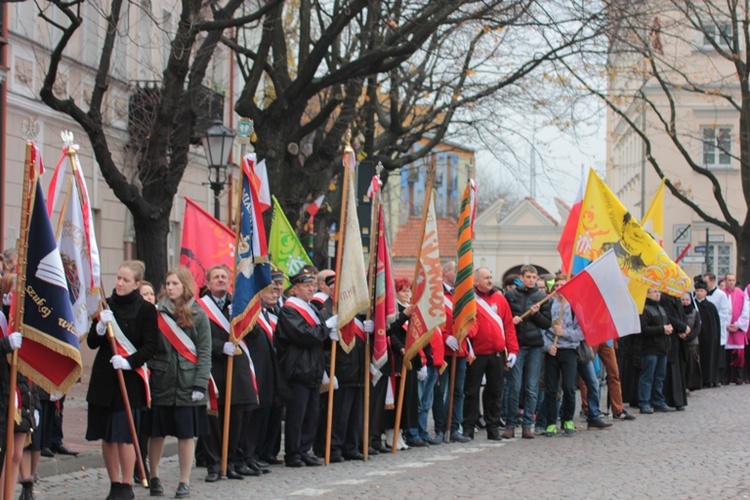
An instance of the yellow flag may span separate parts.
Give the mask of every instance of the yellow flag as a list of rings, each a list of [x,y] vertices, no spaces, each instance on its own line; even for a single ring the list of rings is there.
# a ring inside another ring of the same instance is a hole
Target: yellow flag
[[[631,282],[640,282],[642,287],[634,284],[630,287],[631,291],[640,289],[640,293],[633,297],[637,305],[644,287],[654,287],[667,294],[679,297],[687,291],[691,285],[691,280],[679,266],[671,260],[658,243],[632,216],[592,168],[589,176],[574,245],[574,271],[579,272],[586,264],[595,260],[606,251],[613,247],[623,273],[630,278]]]
[[[641,223],[643,228],[658,242],[660,246],[663,246],[664,234],[664,198],[665,178],[663,178],[647,210],[644,215]]]

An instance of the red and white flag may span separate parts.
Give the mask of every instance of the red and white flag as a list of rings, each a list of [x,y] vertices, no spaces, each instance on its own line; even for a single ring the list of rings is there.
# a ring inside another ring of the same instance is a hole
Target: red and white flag
[[[556,292],[569,301],[571,307],[588,343],[593,346],[627,335],[640,333],[640,321],[637,307],[629,292],[613,250],[609,250],[566,283]]]
[[[272,203],[266,163],[265,159],[256,164],[256,157],[255,153],[249,153],[244,157],[244,161],[248,164],[247,172],[249,172],[251,185],[255,188],[258,198],[258,203],[262,212],[270,208]]]
[[[314,218],[322,206],[325,196],[326,195],[321,195],[309,205],[306,209],[311,218]]]
[[[434,191],[431,191],[430,197],[425,206],[426,212],[424,232],[424,237],[418,258],[413,297],[413,310],[406,339],[406,351],[404,359],[408,361],[417,354],[429,341],[434,332],[445,323],[444,293],[439,251],[439,245],[434,204]]]

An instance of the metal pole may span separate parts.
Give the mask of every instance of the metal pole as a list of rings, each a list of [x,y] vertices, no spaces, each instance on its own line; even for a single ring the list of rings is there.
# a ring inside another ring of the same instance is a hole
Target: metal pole
[[[709,252],[709,229],[710,228],[706,227],[705,236],[705,259],[706,273],[711,272],[711,266]]]

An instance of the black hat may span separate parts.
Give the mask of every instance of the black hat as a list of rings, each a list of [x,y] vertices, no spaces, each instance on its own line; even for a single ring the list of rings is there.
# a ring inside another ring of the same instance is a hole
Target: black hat
[[[310,270],[304,267],[302,270],[293,276],[292,275],[289,279],[292,285],[295,285],[301,283],[314,282],[316,277],[314,273]]]
[[[334,274],[327,276],[325,279],[325,284],[330,287],[331,286],[334,284],[336,276],[334,275],[336,274]]]
[[[272,270],[271,275],[272,282],[273,281],[283,281],[284,277],[284,275],[282,271],[278,270]]]
[[[699,289],[708,290],[708,287],[706,283],[703,279],[695,279],[694,282],[694,289],[697,290]]]

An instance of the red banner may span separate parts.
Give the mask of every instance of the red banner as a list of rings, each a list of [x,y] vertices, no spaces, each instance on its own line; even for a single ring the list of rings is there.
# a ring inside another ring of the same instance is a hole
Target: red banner
[[[230,272],[230,283],[235,282],[231,274],[234,267],[235,245],[236,238],[234,232],[189,198],[185,198],[186,203],[180,253],[180,265],[188,268],[192,275],[198,288],[205,284],[206,271],[215,265],[226,265]]]

